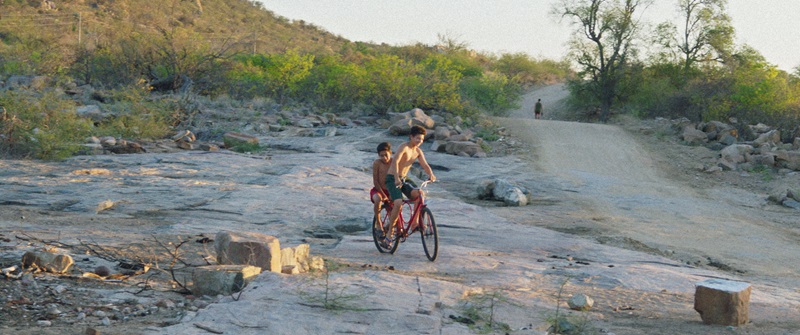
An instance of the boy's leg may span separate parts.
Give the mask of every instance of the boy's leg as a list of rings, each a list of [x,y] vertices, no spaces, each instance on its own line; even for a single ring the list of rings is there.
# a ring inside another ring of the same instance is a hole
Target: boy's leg
[[[377,222],[380,222],[380,213],[382,206],[382,200],[379,194],[375,194],[372,198],[372,202],[374,203],[374,217],[377,218]],[[383,229],[382,225],[380,229]]]
[[[387,236],[391,236],[394,231],[394,227],[399,215],[403,202],[403,196],[402,192],[394,183],[394,175],[390,174],[386,176],[386,187],[389,192],[390,199],[393,203],[392,209],[389,220],[388,227],[384,227],[384,232]]]
[[[384,228],[384,232],[386,236],[391,238],[394,232],[394,228],[399,215],[400,210],[403,204],[403,199],[394,200],[388,226]]]

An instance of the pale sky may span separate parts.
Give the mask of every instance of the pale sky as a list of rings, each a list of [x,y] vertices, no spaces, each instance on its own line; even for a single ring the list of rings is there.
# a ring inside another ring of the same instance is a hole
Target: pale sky
[[[566,21],[559,23],[557,18],[549,14],[553,0],[258,0],[277,15],[293,20],[303,20],[349,40],[400,45],[406,45],[418,42],[431,45],[438,42],[437,35],[445,35],[466,44],[472,49],[495,54],[523,52],[534,57],[560,60],[566,53],[566,43],[572,30]],[[736,45],[747,44],[755,48],[771,63],[789,72],[800,65],[800,0],[729,0],[727,10],[736,32]],[[676,0],[655,0],[656,4],[648,8],[644,13],[646,20],[654,24],[676,17],[674,9]]]

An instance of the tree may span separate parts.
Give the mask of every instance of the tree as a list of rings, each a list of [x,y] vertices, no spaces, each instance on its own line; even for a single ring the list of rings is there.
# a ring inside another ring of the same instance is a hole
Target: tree
[[[731,18],[724,12],[728,0],[678,0],[677,9],[680,14],[682,27],[680,33],[675,25],[669,22],[660,23],[656,30],[657,43],[669,51],[674,50],[679,54],[684,74],[688,74],[696,63],[707,63],[724,60],[730,57],[733,46],[734,30],[731,24]]]
[[[610,110],[617,96],[617,87],[621,79],[629,58],[635,55],[633,43],[640,26],[634,15],[639,7],[648,5],[653,0],[562,0],[554,6],[552,12],[564,18],[570,19],[577,28],[573,35],[570,48],[570,57],[580,66],[579,77],[586,81],[580,83],[581,89],[587,91],[600,105],[601,113],[600,117],[603,122],[607,121]]]

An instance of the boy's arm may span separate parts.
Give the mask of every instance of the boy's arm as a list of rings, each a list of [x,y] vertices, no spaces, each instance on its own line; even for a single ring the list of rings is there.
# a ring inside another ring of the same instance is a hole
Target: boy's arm
[[[428,174],[429,178],[432,182],[436,182],[436,178],[432,171],[431,167],[430,166],[427,162],[424,155],[423,151],[420,149],[418,149],[419,151],[418,159],[421,167],[422,167],[424,171]]]
[[[402,182],[399,175],[400,171],[399,163],[405,151],[404,145],[401,145],[400,147],[393,157],[390,164],[392,165],[387,173],[394,171],[393,175],[395,180],[395,186],[400,186]]]
[[[381,181],[379,180],[380,170],[380,165],[378,160],[374,160],[372,168],[373,172],[373,186],[378,192],[382,193],[383,186],[381,185],[385,185],[385,181]]]

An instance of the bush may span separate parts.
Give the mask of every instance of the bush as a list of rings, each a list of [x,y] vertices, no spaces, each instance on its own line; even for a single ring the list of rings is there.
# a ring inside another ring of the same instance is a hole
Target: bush
[[[5,92],[0,94],[0,149],[0,154],[4,157],[30,157],[48,160],[59,160],[69,157],[80,149],[80,145],[90,133],[92,125],[89,121],[78,117],[75,111],[73,102],[54,93],[46,93],[40,96],[27,93]]]
[[[104,135],[132,139],[150,139],[163,138],[171,131],[171,127],[177,123],[181,113],[171,106],[176,101],[164,100],[148,100],[150,88],[140,81],[139,85],[113,91],[111,99],[114,102],[103,106],[114,115],[97,125],[96,135]]]

